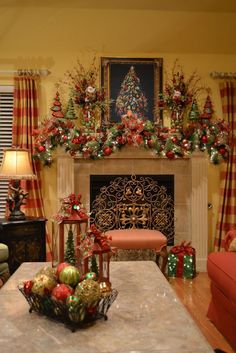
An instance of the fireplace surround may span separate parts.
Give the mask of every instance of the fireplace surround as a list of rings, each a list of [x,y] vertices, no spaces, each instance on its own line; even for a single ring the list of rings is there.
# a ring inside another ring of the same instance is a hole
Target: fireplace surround
[[[169,174],[174,175],[174,197],[175,231],[175,245],[184,240],[191,241],[192,246],[196,248],[196,261],[197,271],[206,271],[206,263],[208,252],[208,230],[207,221],[208,217],[207,198],[207,181],[208,163],[207,156],[201,152],[195,152],[191,158],[186,158],[170,160],[166,158],[158,158],[149,150],[144,150],[131,146],[125,146],[123,149],[114,153],[108,157],[97,160],[88,160],[81,158],[74,158],[64,153],[58,153],[57,160],[57,192],[58,200],[69,195],[73,192],[82,194],[82,201],[85,207],[89,210],[90,200],[90,175],[122,175],[127,174],[134,175],[138,174],[153,175]]]

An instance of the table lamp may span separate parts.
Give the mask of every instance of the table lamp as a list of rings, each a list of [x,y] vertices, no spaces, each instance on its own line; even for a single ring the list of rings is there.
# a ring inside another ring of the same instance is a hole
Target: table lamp
[[[25,193],[21,188],[20,184],[20,180],[31,180],[36,178],[36,176],[33,172],[30,162],[29,152],[27,149],[17,148],[7,148],[2,151],[4,152],[2,164],[0,168],[0,179],[4,179],[11,180],[10,187],[11,192],[6,200],[9,206],[10,215],[9,216],[9,220],[13,221],[22,220],[26,218],[25,214],[20,210],[21,205],[26,203],[24,202],[28,195],[28,193]]]

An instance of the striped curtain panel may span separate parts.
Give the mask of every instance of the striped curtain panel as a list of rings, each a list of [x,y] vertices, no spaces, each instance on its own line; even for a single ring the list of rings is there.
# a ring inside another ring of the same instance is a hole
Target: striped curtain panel
[[[220,205],[216,232],[215,243],[215,251],[224,251],[224,240],[226,235],[229,230],[236,229],[236,81],[227,81],[220,83],[220,93],[222,102],[223,114],[225,120],[229,122],[231,130],[230,135],[230,144],[231,148],[228,162],[224,163],[220,178],[221,185],[220,186]]]
[[[12,144],[15,146],[28,149],[30,153],[31,158],[34,150],[33,131],[38,128],[38,119],[39,115],[38,102],[38,77],[24,76],[14,77],[14,95],[13,118],[13,135]],[[36,217],[44,217],[44,210],[41,185],[41,171],[40,162],[31,159],[32,161],[32,168],[37,177],[35,180],[21,180],[21,187],[29,194],[25,205],[22,205],[22,209],[27,216]],[[47,236],[47,261],[51,261],[50,241],[48,233]]]

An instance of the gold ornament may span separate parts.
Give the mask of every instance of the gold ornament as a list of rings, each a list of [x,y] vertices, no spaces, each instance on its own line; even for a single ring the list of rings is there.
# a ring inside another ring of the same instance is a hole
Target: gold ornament
[[[99,284],[93,280],[91,279],[86,279],[84,280],[78,284],[75,290],[75,295],[78,296],[82,303],[88,307],[95,307],[97,304],[101,296]]]
[[[37,277],[39,275],[44,274],[50,277],[56,281],[57,279],[56,273],[56,269],[49,266],[45,266],[43,267],[36,273],[35,277]]]
[[[38,274],[33,280],[34,283],[32,287],[32,293],[39,294],[37,295],[43,296],[50,293],[57,283],[53,278],[47,275],[43,274]]]
[[[109,282],[107,282],[103,281],[105,282],[100,282],[100,292],[102,297],[105,297],[110,295],[112,290],[111,285]]]

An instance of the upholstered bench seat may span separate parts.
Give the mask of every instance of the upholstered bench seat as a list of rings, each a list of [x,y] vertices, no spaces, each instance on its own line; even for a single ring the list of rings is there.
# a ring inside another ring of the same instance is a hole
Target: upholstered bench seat
[[[167,245],[167,240],[165,236],[160,232],[156,230],[140,229],[119,229],[117,230],[111,230],[106,232],[107,235],[111,236],[111,245],[120,249],[153,249],[159,252],[162,248],[162,247]]]
[[[111,237],[111,246],[115,248],[122,249],[150,249],[154,250],[157,254],[162,256],[163,260],[161,268],[164,273],[167,260],[167,239],[161,232],[157,230],[141,229],[116,229],[114,230],[110,230],[106,232],[106,235]]]

